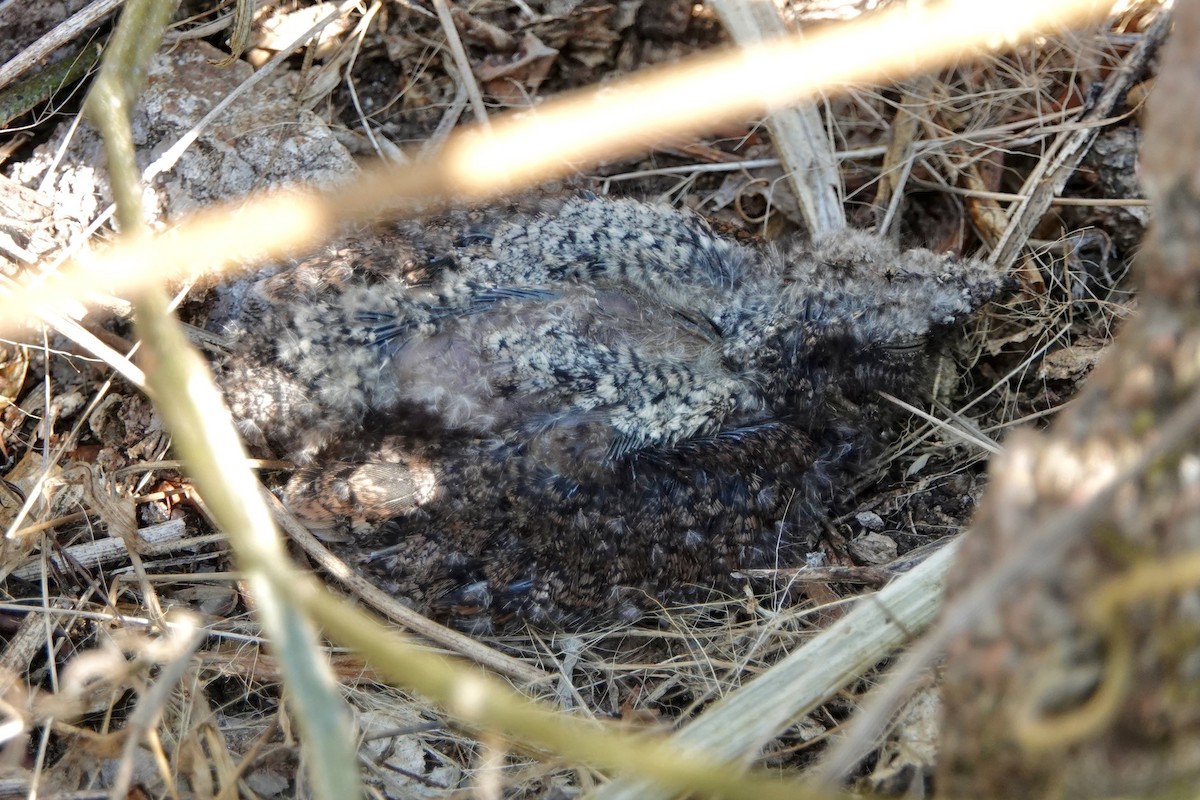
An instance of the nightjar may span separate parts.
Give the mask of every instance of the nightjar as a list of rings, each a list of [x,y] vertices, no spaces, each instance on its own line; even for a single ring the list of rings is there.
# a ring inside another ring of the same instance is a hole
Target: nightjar
[[[897,417],[876,390],[911,396],[921,388],[934,333],[973,313],[1005,285],[1005,279],[984,263],[898,247],[878,236],[850,230],[819,241],[753,249],[718,236],[696,215],[655,205],[585,196],[529,209],[511,207],[459,213],[344,241],[314,257],[227,291],[216,318],[233,347],[216,372],[243,432],[254,446],[295,459],[301,465],[283,491],[286,504],[311,526],[350,532],[343,553],[373,579],[426,612],[477,630],[518,618],[544,626],[570,626],[598,616],[633,619],[653,604],[692,601],[733,586],[730,572],[744,568],[796,565],[811,547],[836,486],[864,464]]]

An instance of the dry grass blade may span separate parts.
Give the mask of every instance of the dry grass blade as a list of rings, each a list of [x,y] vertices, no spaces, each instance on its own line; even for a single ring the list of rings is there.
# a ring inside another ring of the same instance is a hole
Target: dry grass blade
[[[132,363],[128,357],[116,351],[74,320],[47,310],[41,312],[40,316],[59,333],[99,359],[109,366],[131,384],[143,389],[147,383],[142,370]]]
[[[228,534],[255,599],[261,623],[275,647],[291,691],[290,697],[302,731],[317,796],[336,798],[358,789],[348,714],[334,687],[327,660],[321,650],[311,625],[280,591],[298,579],[286,556],[229,415],[207,368],[162,306],[156,314],[145,297],[139,304],[139,327],[146,349],[150,387],[166,423],[175,436],[174,446],[188,465],[192,478],[216,520]]]
[[[771,111],[767,119],[774,145],[787,169],[810,232],[816,235],[842,229],[846,223],[842,199],[844,192],[830,140],[815,103],[810,102]],[[789,32],[776,5],[772,3],[746,3],[735,0],[714,0],[713,4],[723,23],[740,46],[746,47],[777,37],[786,36]]]
[[[163,708],[168,702],[178,683],[183,679],[192,657],[204,638],[204,631],[193,619],[177,620],[169,630],[171,638],[169,644],[174,651],[166,661],[166,666],[159,672],[151,688],[141,696],[136,709],[127,722],[125,744],[117,775],[114,777],[110,797],[127,797],[132,786],[135,761],[134,754],[144,736],[148,735],[157,724]]]
[[[955,546],[948,545],[874,596],[862,599],[856,609],[756,679],[725,698],[685,726],[672,738],[678,745],[701,747],[734,764],[751,756],[798,717],[826,701],[850,679],[865,672],[929,624],[940,607],[943,578],[954,561]],[[593,795],[598,800],[666,800],[669,796],[646,784],[616,780]]]
[[[1120,65],[1108,78],[1101,94],[1080,118],[1078,129],[1062,133],[1052,150],[1053,158],[1042,159],[1020,191],[1021,199],[1009,212],[1009,224],[990,256],[990,261],[1006,269],[1012,265],[1056,195],[1060,193],[1092,142],[1100,131],[1099,123],[1110,116],[1118,103],[1145,71],[1171,27],[1171,14],[1163,8]]]
[[[468,96],[477,123],[486,129],[489,125],[489,120],[479,87],[474,75],[469,58],[463,45],[449,7],[446,0],[432,0],[446,36],[456,66],[459,73],[458,77]]]
[[[255,7],[255,0],[235,0],[232,16],[232,30],[229,38],[230,54],[221,65],[227,65],[240,58],[249,43],[251,34]]]
[[[938,428],[947,432],[961,440],[994,455],[1002,452],[1002,448],[995,442],[985,437],[978,432],[955,426],[911,404],[885,392],[880,393],[888,401],[925,420]]]
[[[204,499],[229,536],[256,594],[259,617],[279,653],[291,689],[292,705],[303,733],[315,796],[326,798],[354,796],[362,792],[354,757],[350,720],[316,640],[312,624],[282,598],[279,585],[289,579],[285,555],[268,510],[256,490],[240,440],[204,362],[190,346],[159,287],[142,288],[135,302],[137,325],[145,345],[147,384]],[[119,222],[129,236],[145,237],[144,213],[132,139],[131,109],[142,87],[148,63],[166,27],[174,3],[157,0],[129,0],[84,107],[102,131]],[[132,759],[125,759],[118,777],[118,784],[129,779]]]
[[[331,639],[355,649],[391,681],[411,686],[445,707],[448,713],[469,724],[502,730],[521,742],[608,770],[647,777],[673,795],[683,792],[726,798],[788,798],[792,800],[820,796],[807,791],[795,782],[782,782],[763,773],[738,774],[702,750],[610,729],[569,717],[552,708],[519,698],[488,675],[454,668],[444,659],[401,644],[393,633],[366,614],[331,601],[327,592],[319,589],[314,581],[298,581],[292,588],[291,599],[320,623]]]

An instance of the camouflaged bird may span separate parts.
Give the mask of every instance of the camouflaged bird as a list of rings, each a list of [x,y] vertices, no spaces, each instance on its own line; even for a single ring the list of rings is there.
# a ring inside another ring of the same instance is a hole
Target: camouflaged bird
[[[288,455],[302,464],[283,492],[287,505],[312,526],[352,530],[351,558],[374,580],[425,611],[478,630],[516,618],[546,626],[569,626],[597,616],[633,619],[651,605],[702,599],[714,588],[729,590],[735,569],[801,564],[838,483],[874,453],[895,413],[878,398],[877,389],[910,396],[922,386],[930,335],[972,313],[1001,289],[1005,280],[984,263],[898,247],[872,234],[848,231],[814,242],[756,250],[715,235],[697,215],[655,205],[582,196],[535,213],[493,211],[423,223],[390,235],[354,240],[244,287],[223,312],[233,352],[217,369],[229,403],[251,443]]]

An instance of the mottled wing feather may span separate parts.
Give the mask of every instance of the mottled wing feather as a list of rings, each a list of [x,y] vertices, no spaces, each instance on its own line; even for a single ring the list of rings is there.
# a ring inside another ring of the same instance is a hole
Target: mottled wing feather
[[[713,589],[728,588],[734,569],[800,562],[841,479],[866,461],[896,413],[876,399],[878,389],[909,395],[921,386],[928,334],[969,315],[1006,283],[985,264],[899,248],[882,238],[857,231],[777,248],[753,249],[716,236],[697,215],[654,205],[583,197],[558,202],[454,213],[372,238],[365,234],[237,289],[221,323],[236,345],[217,369],[231,406],[251,439],[303,462],[284,491],[285,502],[314,525],[351,532],[347,554],[380,583],[421,608],[478,629],[517,618],[541,624],[570,625],[597,615],[634,616],[655,603],[700,599]]]

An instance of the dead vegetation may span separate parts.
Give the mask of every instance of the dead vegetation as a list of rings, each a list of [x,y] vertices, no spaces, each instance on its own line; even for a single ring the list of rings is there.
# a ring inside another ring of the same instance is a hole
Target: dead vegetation
[[[711,707],[845,616],[855,597],[911,568],[920,555],[965,527],[984,488],[983,462],[1015,424],[1042,425],[1067,404],[1136,303],[1126,276],[1148,218],[1132,173],[1154,48],[1144,47],[1158,6],[1149,3],[1095,26],[890,84],[846,86],[819,104],[841,179],[846,218],[934,249],[987,254],[1016,277],[1020,289],[950,347],[939,391],[890,448],[878,472],[839,495],[823,548],[806,568],[747,576],[744,595],[662,613],[637,625],[568,635],[531,631],[470,644],[449,633],[430,636],[512,678],[525,692],[583,717],[664,733]],[[6,525],[3,671],[7,770],[14,792],[102,792],[131,783],[153,796],[291,796],[307,789],[275,659],[252,615],[256,605],[186,471],[173,461],[163,422],[142,393],[127,305],[115,301],[80,320],[47,314],[48,328],[2,345],[0,371],[4,461],[0,518]],[[156,221],[292,181],[344,182],[358,157],[418,161],[444,151],[455,127],[727,42],[714,13],[690,3],[583,3],[266,4],[257,10],[243,56],[252,65],[275,64],[260,84],[242,90],[252,71],[243,63],[220,66],[224,12],[186,3],[152,72],[135,125],[140,168],[186,137],[197,116],[237,90],[246,94],[151,183]],[[608,779],[585,763],[547,759],[539,748],[457,725],[443,708],[393,689],[353,654],[334,651],[332,668],[357,719],[363,780],[382,796],[571,797],[597,789]],[[2,137],[0,253],[6,286],[33,263],[69,257],[86,236],[108,236],[99,136],[76,120],[79,86],[69,86],[12,115]],[[734,235],[776,238],[804,228],[801,205],[765,123],[726,123],[714,134],[586,167],[568,186],[689,205]],[[853,712],[866,678],[741,752],[771,770],[802,777]],[[933,766],[929,694],[918,695],[861,776],[877,791],[903,791],[922,784]],[[3,63],[13,65],[52,25],[27,14],[11,4]],[[792,25],[825,26],[830,4],[792,3]],[[206,310],[202,286],[179,292],[183,317],[200,322]],[[350,586],[351,595],[397,619],[401,609]],[[74,35],[70,47],[109,35],[104,19]],[[170,607],[194,611],[205,635],[165,615]],[[336,11],[320,35],[304,35],[322,15]]]

